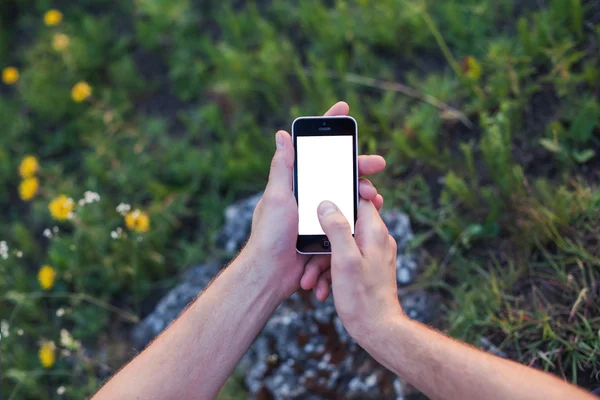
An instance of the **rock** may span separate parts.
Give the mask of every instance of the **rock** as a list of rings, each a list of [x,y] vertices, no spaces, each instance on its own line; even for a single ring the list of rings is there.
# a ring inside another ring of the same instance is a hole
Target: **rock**
[[[417,263],[415,259],[415,255],[407,250],[407,245],[414,237],[410,224],[409,216],[397,210],[390,210],[382,213],[381,215],[388,228],[390,235],[397,241],[398,250],[396,266],[397,270],[397,279],[399,286],[405,286],[413,283],[417,272]]]
[[[397,210],[387,210],[381,213],[381,216],[385,223],[391,236],[396,240],[399,252],[404,253],[407,245],[414,237],[410,224],[410,219],[406,214]]]
[[[321,303],[317,302],[310,292],[298,292],[282,303],[267,323],[239,365],[237,371],[243,374],[251,398],[306,399],[340,398],[349,399],[404,399],[404,384],[361,349],[346,331],[336,313],[332,297]],[[181,283],[170,291],[158,304],[155,310],[134,328],[132,335],[137,346],[141,348],[167,326],[210,282],[227,260],[222,260],[191,267],[184,276]],[[397,267],[397,279],[399,286],[399,296],[407,316],[426,322],[431,316],[432,302],[424,291],[412,291],[405,294],[403,286],[413,283],[418,271],[416,255],[406,247],[413,237],[408,215],[396,210],[389,210],[381,214],[391,234],[398,243]],[[225,209],[225,225],[215,238],[218,246],[232,256],[245,244],[250,232],[253,211],[262,195],[258,194]]]
[[[249,351],[251,366],[246,373],[245,381],[252,398],[260,398],[258,394],[267,393],[277,399],[318,399],[329,398],[362,399],[403,398],[402,392],[395,391],[402,386],[400,382],[395,383],[396,377],[377,363],[349,336],[338,317],[331,297],[323,303],[318,303],[310,293],[303,292],[294,294],[280,306],[264,328]]]
[[[484,337],[483,336],[480,340],[479,347],[484,351],[486,351],[492,354],[502,358],[507,358],[507,357],[506,353],[501,350],[491,342],[488,338]]]
[[[431,296],[422,290],[417,290],[402,294],[399,296],[403,308],[406,314],[413,319],[422,322],[428,322],[433,320],[435,309]]]
[[[233,255],[242,248],[248,238],[250,232],[253,213],[258,202],[262,196],[262,192],[229,206],[224,210],[225,222],[223,227],[217,235],[216,240],[217,246],[225,250],[228,254]]]

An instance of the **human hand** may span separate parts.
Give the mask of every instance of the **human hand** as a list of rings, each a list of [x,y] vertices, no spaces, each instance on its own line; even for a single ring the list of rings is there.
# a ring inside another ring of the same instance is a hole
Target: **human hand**
[[[298,230],[298,212],[297,203],[293,193],[293,175],[294,151],[291,136],[286,131],[279,131],[276,135],[277,149],[272,161],[269,181],[262,198],[257,205],[253,216],[251,236],[241,255],[249,258],[255,266],[260,279],[265,279],[272,283],[272,287],[279,291],[278,296],[282,300],[298,290],[302,280],[304,289],[315,289],[317,297],[322,300],[327,297],[329,288],[327,280],[330,258],[328,254],[312,255],[297,254],[296,245]],[[369,175],[379,172],[385,167],[385,160],[379,156],[359,156],[358,167],[360,176]],[[384,199],[367,179],[361,178],[359,185],[359,192],[362,198],[370,199],[381,209]],[[347,115],[350,107],[344,102],[338,102],[325,114],[326,116]],[[308,279],[302,277],[308,274]],[[322,291],[324,285],[327,291]],[[321,273],[326,276],[320,278]],[[317,282],[321,282],[317,287]]]
[[[320,223],[331,244],[331,276],[335,307],[342,322],[350,334],[359,342],[383,324],[391,317],[404,315],[398,299],[396,276],[396,264],[397,244],[390,235],[374,204],[370,200],[361,199],[358,208],[358,214],[354,238],[347,220],[334,203],[325,201],[320,204],[317,211]]]

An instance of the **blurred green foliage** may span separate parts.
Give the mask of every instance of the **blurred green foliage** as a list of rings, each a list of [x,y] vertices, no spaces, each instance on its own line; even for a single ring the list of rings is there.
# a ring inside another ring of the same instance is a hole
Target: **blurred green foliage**
[[[0,69],[15,65],[21,73],[17,83],[0,87],[0,188],[0,239],[8,243],[7,259],[0,259],[0,318],[2,322],[2,394],[8,398],[81,398],[87,396],[128,359],[125,333],[185,267],[215,252],[212,235],[219,226],[224,205],[262,188],[267,177],[275,129],[286,129],[295,116],[319,114],[340,98],[347,101],[360,126],[361,150],[385,155],[389,169],[376,180],[389,206],[401,207],[411,215],[418,234],[413,245],[423,247],[425,272],[419,284],[438,294],[442,305],[440,325],[459,338],[476,343],[485,335],[517,361],[547,369],[582,385],[593,386],[600,348],[600,262],[598,220],[599,25],[597,4],[582,0],[552,0],[536,3],[512,1],[452,0],[441,2],[410,0],[200,2],[189,0],[81,1],[5,0],[0,3]],[[19,199],[19,164],[25,155],[35,155],[40,162],[39,191],[30,203]],[[72,220],[53,221],[47,204],[61,193],[79,201],[87,190],[99,193],[100,201],[76,206]],[[149,232],[131,232],[116,207],[123,202],[150,215]],[[56,344],[56,363],[49,369],[41,367],[37,348],[50,340]],[[42,291],[36,277],[39,267],[50,264],[57,273],[52,290]],[[83,81],[92,87],[92,97],[75,103],[70,92],[75,84]],[[65,15],[57,26],[44,26],[44,14],[53,7]],[[67,329],[84,347],[63,344],[60,329]],[[56,33],[69,37],[67,48],[56,50]],[[234,381],[223,396],[243,396]]]

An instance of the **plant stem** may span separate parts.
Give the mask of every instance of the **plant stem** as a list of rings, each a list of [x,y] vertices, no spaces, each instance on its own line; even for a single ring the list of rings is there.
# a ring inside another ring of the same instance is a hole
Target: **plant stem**
[[[139,277],[138,254],[139,248],[138,235],[134,239],[134,247],[132,256],[133,272],[133,279],[134,301],[134,307],[136,314],[140,315],[139,284]]]
[[[340,75],[332,71],[323,71],[324,75],[328,78],[333,79],[340,79],[355,84],[386,91],[391,91],[404,94],[405,95],[424,102],[461,121],[467,128],[472,129],[474,125],[463,112],[447,104],[433,96],[423,93],[412,87],[396,82],[380,80],[352,73],[348,73]],[[303,69],[305,75],[315,75],[315,72],[309,69]]]
[[[462,83],[470,87],[473,92],[479,97],[482,98],[483,94],[482,90],[473,83],[468,81],[465,77],[463,72],[459,64],[452,54],[445,40],[427,10],[425,5],[421,9],[422,16],[425,22],[435,39],[437,44],[444,56],[446,60]]]
[[[132,323],[138,323],[140,318],[136,315],[128,312],[92,296],[85,293],[57,293],[35,292],[23,294],[25,298],[30,298],[34,299],[39,298],[67,298],[73,300],[86,301],[99,307],[105,309],[118,315],[125,320]],[[10,317],[9,322],[13,319],[21,307],[21,303],[18,303]],[[5,296],[0,297],[4,301],[13,301]]]

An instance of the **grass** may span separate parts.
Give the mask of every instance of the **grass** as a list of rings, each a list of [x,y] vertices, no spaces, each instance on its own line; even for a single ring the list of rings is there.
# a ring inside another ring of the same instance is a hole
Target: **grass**
[[[419,284],[440,298],[441,318],[434,323],[458,338],[477,344],[485,336],[515,360],[550,371],[587,388],[599,385],[600,273],[598,168],[600,27],[596,3],[582,0],[550,0],[538,2],[453,0],[437,3],[413,0],[307,1],[227,2],[176,0],[110,1],[10,0],[0,3],[0,69],[13,65],[21,72],[17,83],[0,85],[0,188],[0,240],[7,241],[7,259],[0,258],[0,319],[2,323],[2,395],[8,398],[57,398],[64,387],[64,398],[81,398],[90,394],[129,358],[126,334],[132,323],[144,316],[185,267],[214,254],[213,234],[220,224],[223,206],[264,187],[273,149],[273,131],[288,127],[295,116],[318,114],[340,98],[348,101],[360,127],[361,150],[384,154],[390,167],[377,181],[389,207],[400,207],[411,215],[417,234],[413,246],[422,248],[424,272]],[[19,163],[28,154],[39,160],[39,189],[28,202],[19,197]],[[62,193],[78,202],[87,190],[99,193],[101,200],[74,207],[72,220],[56,221],[48,210],[48,203]],[[150,219],[149,230],[136,228],[115,208],[123,202]],[[42,265],[51,265],[56,275],[49,288],[41,288],[36,275]],[[73,101],[71,89],[82,80],[91,86],[92,95],[81,102]],[[53,342],[55,358],[48,368],[43,367],[37,350]],[[56,26],[44,26],[44,12],[59,8],[64,18]],[[228,398],[243,397],[235,380],[222,395]],[[55,34],[67,35],[69,45],[57,50]],[[60,341],[63,328],[76,342]]]

